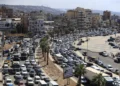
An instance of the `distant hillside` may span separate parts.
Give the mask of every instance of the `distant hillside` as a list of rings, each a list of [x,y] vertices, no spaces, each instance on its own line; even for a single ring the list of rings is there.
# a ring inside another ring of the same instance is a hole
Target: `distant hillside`
[[[11,8],[15,11],[18,10],[26,12],[37,11],[43,10],[45,13],[50,13],[56,15],[60,15],[58,14],[64,13],[64,11],[57,9],[52,8],[43,6],[37,6],[23,5],[5,5],[4,6],[7,6],[5,7]],[[1,4],[0,7],[3,6],[3,5],[2,6]]]

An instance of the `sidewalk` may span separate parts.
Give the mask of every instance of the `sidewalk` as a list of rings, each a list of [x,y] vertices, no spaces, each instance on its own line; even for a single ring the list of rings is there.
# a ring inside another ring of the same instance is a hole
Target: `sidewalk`
[[[53,58],[49,55],[50,56],[49,59],[49,65],[46,65],[46,61],[44,61],[44,58],[43,58],[41,53],[40,52],[38,57],[37,55],[37,59],[39,57],[40,58],[39,61],[41,66],[43,66],[43,68],[42,68],[47,75],[53,80],[56,80],[59,85],[59,86],[63,86],[67,84],[67,80],[65,79],[63,79],[63,73],[58,65],[56,65],[52,59]],[[70,79],[70,85],[66,85],[69,86],[76,86],[76,80],[74,79]]]

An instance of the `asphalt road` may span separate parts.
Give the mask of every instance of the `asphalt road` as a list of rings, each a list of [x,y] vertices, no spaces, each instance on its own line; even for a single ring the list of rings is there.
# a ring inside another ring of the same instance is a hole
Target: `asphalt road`
[[[88,50],[88,56],[99,58],[99,60],[100,60],[106,65],[112,65],[113,68],[118,68],[120,72],[120,64],[119,63],[115,63],[113,59],[110,57],[104,57],[100,55],[98,54],[100,53],[93,52]],[[87,52],[87,50],[80,50],[81,54],[83,52]]]

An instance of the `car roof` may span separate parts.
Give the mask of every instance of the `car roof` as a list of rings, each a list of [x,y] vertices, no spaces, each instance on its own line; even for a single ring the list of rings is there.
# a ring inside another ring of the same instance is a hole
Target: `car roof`
[[[30,77],[28,77],[28,80],[34,80]]]
[[[58,85],[58,83],[54,81],[50,81],[50,83],[52,83],[54,85]]]
[[[40,83],[43,84],[48,84],[43,80],[39,80]]]
[[[35,78],[40,78],[40,76],[35,76]]]

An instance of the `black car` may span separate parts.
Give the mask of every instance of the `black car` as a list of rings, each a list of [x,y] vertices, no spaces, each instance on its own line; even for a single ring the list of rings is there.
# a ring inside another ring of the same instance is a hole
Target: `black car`
[[[42,72],[41,69],[35,69],[36,75],[41,75]]]
[[[35,70],[33,69],[32,68],[29,72],[29,75],[32,77],[34,77],[36,74]]]
[[[3,75],[8,74],[9,74],[9,69],[8,68],[4,68],[2,71],[2,73]]]

